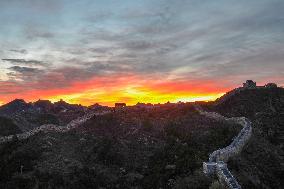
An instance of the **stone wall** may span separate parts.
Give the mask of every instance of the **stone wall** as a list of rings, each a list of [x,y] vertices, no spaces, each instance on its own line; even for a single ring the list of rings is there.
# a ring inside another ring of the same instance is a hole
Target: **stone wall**
[[[225,185],[229,188],[234,189],[240,189],[241,187],[238,183],[237,181],[228,169],[227,166],[227,164],[223,162],[219,162],[217,165],[216,169],[217,175],[218,178],[221,183]]]
[[[209,155],[209,162],[203,162],[203,170],[205,174],[210,175],[216,174],[220,182],[225,184],[228,187],[232,189],[237,189],[241,188],[237,181],[230,172],[227,167],[226,163],[230,158],[239,154],[252,135],[252,131],[251,122],[247,118],[243,117],[239,117],[227,118],[217,113],[213,112],[209,112],[203,111],[201,107],[195,104],[195,108],[199,111],[200,114],[212,119],[215,119],[221,121],[225,121],[233,123],[242,125],[243,127],[242,129],[230,145],[224,148],[216,150]]]
[[[50,124],[46,124],[24,133],[19,134],[0,137],[0,144],[7,142],[12,141],[15,136],[19,139],[17,140],[23,140],[28,138],[40,132],[47,132],[51,131],[63,133],[75,128],[82,124],[91,118],[95,115],[101,115],[109,113],[109,111],[102,111],[104,112],[94,113],[96,112],[87,113],[83,116],[76,119],[72,121],[68,124],[65,126],[61,126]]]
[[[222,161],[227,162],[229,159],[230,158],[240,153],[242,149],[247,142],[251,136],[252,132],[252,129],[250,121],[242,121],[247,119],[245,118],[241,117],[243,118],[237,118],[238,119],[237,121],[235,117],[234,119],[236,120],[232,120],[232,122],[238,123],[242,125],[244,127],[234,139],[232,143],[228,146],[224,148],[214,151],[209,157],[209,162],[213,162]],[[225,119],[228,121],[231,119]]]

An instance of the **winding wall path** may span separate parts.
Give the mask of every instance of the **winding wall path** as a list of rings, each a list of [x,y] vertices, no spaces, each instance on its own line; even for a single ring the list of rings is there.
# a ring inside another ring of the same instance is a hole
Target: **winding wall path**
[[[74,120],[73,120],[65,126],[61,126],[50,124],[46,124],[29,131],[23,133],[17,134],[16,135],[18,139],[19,140],[21,140],[26,139],[42,131],[43,132],[47,132],[52,131],[59,132],[63,133],[75,128],[81,125],[91,118],[95,115],[103,115],[109,113],[109,111],[106,111],[98,113],[93,112],[87,113],[85,115]],[[8,142],[13,140],[13,138],[15,135],[9,135],[9,136],[0,137],[0,144]]]
[[[197,105],[195,105],[196,110],[202,115],[212,119],[229,122],[242,125],[243,129],[239,133],[234,139],[232,143],[228,146],[224,148],[216,150],[209,155],[209,161],[203,163],[203,171],[208,175],[216,174],[221,182],[226,184],[229,188],[234,189],[240,189],[241,187],[237,181],[228,169],[226,163],[231,157],[235,156],[240,153],[245,144],[247,143],[251,136],[252,132],[251,122],[247,118],[243,117],[238,117],[228,118],[214,112],[209,112],[203,111],[201,107]]]
[[[251,122],[247,118],[243,117],[238,117],[228,118],[214,112],[209,112],[203,111],[201,107],[197,105],[195,105],[196,110],[199,111],[200,114],[212,119],[223,121],[226,121],[239,124],[243,126],[243,128],[237,136],[230,145],[224,148],[216,150],[209,155],[209,161],[203,163],[203,172],[209,175],[216,174],[221,182],[226,184],[229,188],[234,189],[240,189],[241,187],[233,176],[228,169],[226,163],[228,159],[236,155],[240,152],[251,136],[252,132]],[[36,134],[41,131],[44,132],[52,131],[64,133],[79,126],[85,122],[90,119],[95,115],[102,115],[110,112],[106,111],[105,112],[97,113],[93,112],[85,114],[85,115],[74,120],[65,126],[60,126],[49,124],[43,125],[30,131],[16,135],[19,140],[26,139]],[[13,139],[14,135],[10,135],[8,136],[0,137],[0,144],[14,140]]]

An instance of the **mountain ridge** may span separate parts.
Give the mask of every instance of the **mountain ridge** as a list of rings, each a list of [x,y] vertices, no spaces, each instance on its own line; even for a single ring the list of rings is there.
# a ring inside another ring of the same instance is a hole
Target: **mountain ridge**
[[[1,165],[0,188],[33,188],[36,184],[40,188],[124,188],[182,188],[222,188],[216,177],[207,177],[202,170],[202,163],[208,160],[208,155],[217,149],[228,146],[242,129],[239,125],[220,120],[215,120],[202,115],[194,108],[194,104],[200,105],[206,111],[216,112],[227,117],[245,116],[251,119],[253,131],[251,138],[240,153],[228,160],[228,168],[243,188],[280,188],[284,184],[282,180],[283,168],[281,154],[283,154],[283,128],[284,118],[283,103],[283,92],[282,88],[272,89],[249,89],[232,96],[219,105],[213,102],[171,103],[148,106],[130,106],[115,108],[99,107],[95,106],[87,109],[79,109],[76,115],[76,107],[69,107],[61,102],[66,108],[54,109],[60,114],[59,119],[70,114],[71,122],[81,115],[109,110],[106,114],[97,114],[82,122],[77,126],[70,124],[71,129],[66,132],[56,132],[60,124],[54,125],[53,129],[37,132],[27,138],[19,140],[15,137],[5,144],[0,144],[0,157]],[[53,109],[47,101],[43,101],[38,104],[49,112]],[[15,113],[18,117],[26,114]],[[30,111],[28,115],[32,115],[33,111]],[[22,174],[19,170],[23,166]],[[21,102],[16,102],[22,107]]]

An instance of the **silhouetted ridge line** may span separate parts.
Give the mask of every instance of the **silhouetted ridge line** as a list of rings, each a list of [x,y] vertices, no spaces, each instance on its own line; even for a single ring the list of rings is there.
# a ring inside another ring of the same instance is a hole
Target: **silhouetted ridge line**
[[[269,89],[278,88],[277,84],[273,83],[267,83],[266,85],[262,86],[257,86],[256,82],[255,82],[251,80],[247,80],[244,84],[243,82],[243,86],[241,87],[236,88],[228,92],[219,98],[215,100],[215,105],[217,105],[221,104],[225,102],[236,95],[241,93],[243,91],[255,89]]]

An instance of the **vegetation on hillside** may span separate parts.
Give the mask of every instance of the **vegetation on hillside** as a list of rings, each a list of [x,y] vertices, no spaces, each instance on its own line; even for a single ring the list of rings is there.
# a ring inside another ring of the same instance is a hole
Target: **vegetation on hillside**
[[[137,110],[130,110],[116,112],[101,116],[96,116],[81,127],[66,134],[54,133],[40,133],[24,141],[13,140],[15,141],[0,146],[0,161],[6,163],[0,165],[1,176],[0,181],[0,188],[97,188],[101,187],[106,188],[208,188],[211,184],[211,179],[203,175],[201,164],[208,159],[208,154],[218,147],[227,145],[240,129],[238,125],[233,125],[204,118],[197,113],[189,104],[171,109],[167,107],[141,113]],[[21,175],[21,165],[24,169]],[[176,117],[171,117],[171,112]]]
[[[10,119],[5,117],[1,117],[0,115],[0,136],[4,136],[16,134],[21,133],[21,131],[15,123],[14,125],[14,122]]]
[[[184,104],[167,104],[158,106],[142,107],[133,106],[119,109],[107,114],[95,116],[79,127],[67,133],[41,132],[25,140],[19,141],[15,136],[11,142],[0,145],[0,188],[17,188],[21,189],[40,188],[124,188],[147,188],[181,189],[192,188],[223,188],[214,177],[210,178],[205,176],[202,171],[202,162],[208,160],[208,155],[217,149],[228,145],[241,129],[241,125],[233,125],[224,121],[218,121],[204,117],[197,112],[189,102]],[[228,117],[245,116],[252,120],[253,134],[249,142],[244,148],[241,153],[228,162],[228,167],[243,188],[269,188],[274,189],[280,188],[284,185],[282,177],[283,173],[283,152],[284,94],[283,89],[253,89],[243,91],[217,105],[213,102],[199,104],[209,111],[216,111]],[[50,122],[61,123],[64,119],[68,120],[84,113],[84,108],[77,106],[70,106],[62,102],[56,106],[59,114],[52,113],[52,105],[48,102],[41,102],[41,107],[48,111],[39,111],[29,124],[34,121],[41,124]],[[13,120],[6,117],[0,117],[0,135],[14,134],[20,132],[19,128],[14,124]],[[5,106],[5,111],[16,111],[15,105],[10,109]],[[20,100],[20,107],[27,107]],[[32,116],[33,109],[27,113]]]

